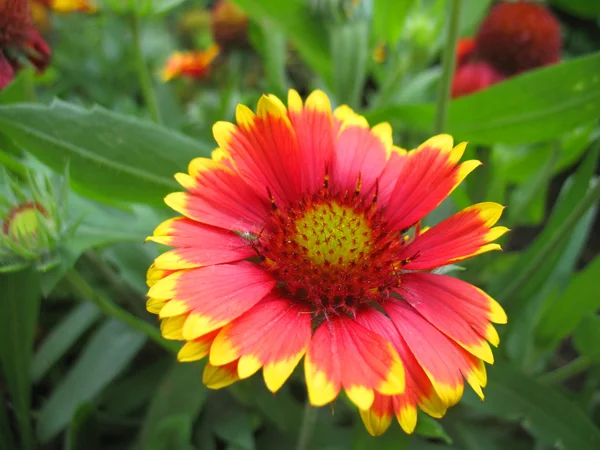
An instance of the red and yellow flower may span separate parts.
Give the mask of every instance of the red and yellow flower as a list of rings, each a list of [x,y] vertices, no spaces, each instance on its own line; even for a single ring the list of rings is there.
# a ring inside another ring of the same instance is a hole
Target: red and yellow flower
[[[292,89],[286,105],[271,94],[260,98],[256,113],[240,104],[236,111],[236,124],[218,121],[212,129],[219,147],[210,158],[192,159],[187,172],[175,176],[186,191],[167,195],[165,203],[182,215],[160,224],[148,240],[175,247],[158,257],[148,272],[148,310],[159,315],[164,338],[186,341],[178,355],[179,361],[193,361],[209,356],[203,380],[211,388],[225,387],[262,369],[267,388],[276,393],[303,358],[309,402],[317,407],[334,401],[342,389],[359,410],[370,434],[382,434],[395,414],[405,432],[414,431],[418,407],[437,418],[461,398],[465,379],[480,397],[487,380],[484,362],[493,363],[491,346],[500,341],[492,323],[506,323],[506,316],[500,305],[481,290],[461,280],[435,273],[431,270],[501,247],[493,242],[508,230],[495,225],[504,209],[496,203],[478,203],[424,231],[419,221],[439,205],[480,162],[472,160],[460,163],[466,144],[454,145],[452,137],[439,134],[408,153],[393,144],[391,125],[383,123],[370,127],[366,120],[344,105],[332,111],[328,97],[316,90],[304,101]]]
[[[201,79],[206,77],[210,72],[211,65],[215,58],[219,55],[220,51],[218,45],[214,45],[205,50],[201,50],[182,52],[175,52],[168,59],[162,72],[162,78],[164,82],[176,78],[184,77],[194,79]]]
[[[498,3],[494,6],[482,23],[475,37],[461,39],[457,48],[457,70],[453,81],[452,92],[453,97],[458,97],[478,91],[517,74],[559,62],[561,58],[562,44],[560,24],[546,7],[536,2],[519,1],[515,2]]]
[[[16,71],[21,68],[21,55],[30,61],[38,71],[43,71],[49,65],[51,52],[50,48],[33,25],[28,0],[0,0],[0,90],[9,84],[15,76]]]

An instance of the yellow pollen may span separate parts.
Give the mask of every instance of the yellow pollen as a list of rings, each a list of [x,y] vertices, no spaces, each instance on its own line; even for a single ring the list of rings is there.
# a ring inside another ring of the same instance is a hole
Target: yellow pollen
[[[335,202],[316,205],[295,222],[296,234],[293,240],[303,248],[306,256],[315,264],[322,265],[344,266],[353,261],[361,260],[371,252],[372,230],[363,212],[359,212],[348,206],[341,205]]]

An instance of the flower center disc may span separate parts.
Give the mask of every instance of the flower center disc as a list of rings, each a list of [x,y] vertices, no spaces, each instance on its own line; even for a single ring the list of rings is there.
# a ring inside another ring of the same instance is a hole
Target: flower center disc
[[[340,310],[350,313],[360,304],[380,300],[387,297],[390,288],[398,285],[398,278],[394,270],[394,255],[402,242],[397,233],[389,233],[386,224],[381,219],[381,214],[372,206],[346,196],[331,196],[322,194],[281,210],[276,208],[258,240],[257,251],[264,260],[265,267],[275,275],[279,282],[279,286],[285,294],[310,303],[317,312],[336,313]]]
[[[295,223],[296,233],[294,240],[299,245],[306,256],[314,263],[333,270],[338,266],[354,265],[370,254],[372,232],[363,212],[357,212],[346,206],[342,206],[335,202],[317,205],[313,209],[308,211],[299,219]]]

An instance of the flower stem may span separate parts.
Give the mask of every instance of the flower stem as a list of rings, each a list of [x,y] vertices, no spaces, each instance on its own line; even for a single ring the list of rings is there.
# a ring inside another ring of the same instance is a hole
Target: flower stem
[[[77,272],[73,270],[66,275],[66,279],[77,293],[81,296],[91,301],[103,311],[107,315],[123,322],[132,328],[144,333],[147,337],[155,342],[170,352],[177,352],[180,346],[174,342],[165,340],[161,335],[159,330],[155,327],[141,320],[118,306],[99,292],[93,287]]]
[[[539,377],[539,380],[545,383],[556,384],[561,382],[586,370],[591,365],[591,360],[586,356],[580,356],[561,367],[553,371],[544,374]]]
[[[296,450],[306,450],[309,448],[310,440],[311,440],[319,410],[318,408],[311,406],[308,400],[306,402],[299,435],[296,447]]]
[[[496,296],[496,300],[504,305],[505,309],[509,300],[515,297],[515,295],[546,260],[555,249],[561,240],[569,236],[571,231],[587,211],[592,206],[600,199],[600,183],[596,183],[594,187],[588,190],[584,197],[575,206],[567,217],[558,227],[551,236],[544,247],[542,247],[528,266],[516,277],[512,281],[500,294]]]
[[[442,72],[439,89],[434,129],[434,133],[438,134],[445,131],[450,101],[451,87],[456,61],[456,46],[458,39],[459,32],[460,16],[462,5],[462,0],[451,0],[450,13],[450,19],[446,41],[443,53],[442,66]]]
[[[158,104],[152,84],[152,79],[148,70],[147,64],[143,55],[141,38],[140,19],[135,15],[130,16],[130,23],[133,40],[133,48],[135,56],[138,75],[143,97],[152,119],[155,123],[161,124],[162,120]]]

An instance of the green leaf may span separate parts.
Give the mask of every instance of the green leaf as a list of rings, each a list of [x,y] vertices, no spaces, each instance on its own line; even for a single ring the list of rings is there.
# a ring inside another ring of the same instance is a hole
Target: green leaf
[[[1,131],[56,172],[62,173],[67,159],[70,165],[72,186],[81,193],[112,203],[116,200],[154,204],[162,204],[163,196],[179,188],[172,176],[179,171],[185,171],[189,161],[195,157],[209,155],[210,148],[176,132],[153,124],[108,111],[99,107],[88,110],[64,102],[56,101],[49,106],[33,104],[0,106],[0,117]]]
[[[179,417],[183,415],[189,419],[191,423],[195,421],[206,401],[207,390],[201,383],[204,364],[200,363],[192,363],[180,364],[176,363],[165,376],[154,396],[152,402],[149,407],[146,416],[138,441],[138,449],[148,449],[152,441],[154,431],[162,421],[176,415]]]
[[[146,341],[146,337],[141,333],[116,320],[107,320],[94,334],[87,343],[80,356],[68,373],[56,387],[40,411],[37,427],[37,435],[41,443],[47,443],[68,425],[74,413],[80,404],[94,399],[114,379],[125,369]]]
[[[460,35],[474,36],[477,32],[479,26],[487,13],[492,2],[491,0],[465,0],[461,9],[460,30]]]
[[[450,106],[447,132],[461,140],[490,145],[498,143],[515,144],[530,143],[554,138],[583,124],[592,122],[600,116],[600,53],[593,54],[523,74],[472,95],[453,100]],[[397,121],[410,128],[429,133],[433,125],[435,106],[431,104],[398,105],[371,111],[365,114],[370,123],[385,121]]]
[[[559,156],[558,142],[553,151],[546,160],[538,161],[542,164],[537,165],[536,173],[525,182],[516,188],[511,195],[507,212],[506,222],[508,226],[512,227],[516,224],[521,224],[526,223],[526,216],[532,208],[536,200],[538,200],[542,193],[542,202],[546,196],[546,189],[551,180],[552,175]]]
[[[594,19],[598,19],[600,16],[600,2],[593,0],[552,0],[549,2],[557,7],[583,18]]]
[[[32,363],[32,377],[34,382],[39,382],[53,365],[73,346],[86,330],[101,316],[101,311],[93,304],[89,303],[85,303],[77,306],[57,324],[45,338],[35,354]]]
[[[218,392],[211,396],[206,407],[206,413],[211,420],[213,432],[222,440],[240,450],[255,450],[253,421],[249,413],[244,407],[240,405],[226,392]]]
[[[330,29],[330,40],[334,79],[336,80],[334,90],[338,103],[346,104],[355,109],[360,106],[361,97],[366,77],[369,53],[368,38],[368,24],[365,20],[361,20],[333,26]]]
[[[65,444],[66,450],[77,450],[86,448],[86,442],[89,438],[86,437],[86,425],[94,410],[93,404],[89,402],[85,402],[80,404],[73,415],[66,437],[66,442]]]
[[[328,41],[328,36],[318,18],[312,15],[308,7],[308,2],[301,0],[234,0],[251,18],[260,23],[266,22],[284,32],[297,49],[308,65],[320,75],[328,85],[332,85],[332,69],[330,61],[330,56],[327,45]]]
[[[537,330],[537,338],[540,342],[556,344],[574,330],[584,317],[600,309],[600,296],[597,289],[600,276],[600,257],[596,257],[584,270],[574,276],[565,290],[560,296],[556,297],[548,305],[545,313],[540,320]]]
[[[120,14],[135,14],[139,16],[145,16],[165,13],[170,10],[181,4],[185,0],[100,0],[103,7],[111,9],[114,12]]]
[[[557,390],[544,385],[532,378],[516,371],[507,365],[499,363],[490,370],[488,386],[486,388],[486,398],[483,403],[473,396],[465,397],[465,402],[475,409],[502,419],[517,420],[542,443],[548,446],[567,449],[588,450],[594,450],[600,448],[600,431],[593,424],[583,411],[560,394]]]
[[[3,404],[0,408],[0,440],[6,448],[5,450],[15,450],[15,446],[11,430],[7,413],[7,409],[6,409]]]
[[[287,433],[295,434],[299,428],[303,413],[303,407],[293,398],[288,384],[286,384],[274,395],[266,389],[264,382],[260,377],[252,377],[235,384],[229,388],[229,392],[242,404],[260,411],[263,417],[271,422],[280,430]]]
[[[266,91],[275,95],[283,99],[287,98],[288,84],[286,73],[287,41],[284,31],[263,20],[260,25],[252,23],[250,30],[250,38],[254,47],[262,57],[266,78]]]
[[[354,433],[352,443],[352,450],[369,450],[373,449],[382,450],[404,450],[409,448],[410,439],[409,436],[404,433],[396,421],[394,420],[390,427],[383,435],[376,437],[369,436],[361,420],[357,420],[354,429]]]
[[[596,214],[597,208],[593,206],[581,219],[564,244],[558,245],[552,255],[545,260],[536,273],[523,288],[522,300],[524,307],[518,314],[514,314],[510,322],[510,331],[505,342],[506,350],[512,359],[522,360],[529,369],[535,361],[535,350],[548,350],[548,342],[545,342],[541,349],[539,339],[535,338],[536,328],[544,311],[555,297],[555,293],[563,290],[569,282],[578,262],[581,252],[585,245]],[[557,345],[559,340],[554,340],[551,345]]]
[[[178,414],[166,418],[160,421],[157,426],[152,432],[152,437],[149,442],[147,449],[150,450],[195,450],[190,442],[192,433],[192,420],[190,416],[186,414]]]
[[[0,286],[2,286],[2,312],[0,316],[0,363],[20,432],[22,449],[26,450],[34,448],[33,437],[30,419],[31,393],[31,362],[33,351],[35,328],[37,322],[41,295],[38,275],[34,268],[30,267],[19,272],[7,273],[0,273]]]
[[[596,363],[600,361],[600,346],[597,345],[600,341],[600,316],[594,314],[583,318],[573,333],[573,343],[575,348],[581,355],[589,358]]]
[[[31,69],[22,70],[11,83],[0,91],[0,105],[7,104],[17,103],[26,101],[26,90],[29,86],[33,86],[33,74]]]
[[[128,416],[147,405],[155,396],[161,383],[172,364],[172,354],[169,355],[142,367],[136,368],[135,373],[131,374],[125,378],[117,381],[108,386],[102,396],[102,400],[100,406],[103,412],[115,416]]]
[[[374,0],[374,9],[372,29],[372,36],[376,42],[383,41],[392,46],[396,44],[402,33],[406,18],[409,12],[415,3],[415,0],[406,0],[402,1],[394,0]]]
[[[575,174],[572,182],[567,185],[554,207],[550,218],[543,230],[508,272],[497,278],[490,288],[490,293],[504,303],[505,309],[518,308],[523,308],[527,300],[537,292],[540,280],[543,282],[549,274],[543,275],[540,269],[550,256],[559,254],[565,246],[567,234],[561,231],[562,226],[585,197],[590,185],[598,155],[598,146],[596,146],[586,157]],[[551,272],[552,267],[546,269]],[[537,270],[531,273],[532,268]]]
[[[430,438],[441,440],[448,444],[452,444],[452,439],[447,433],[440,421],[435,419],[419,410],[418,414],[418,418],[417,425],[414,432],[419,435]]]

